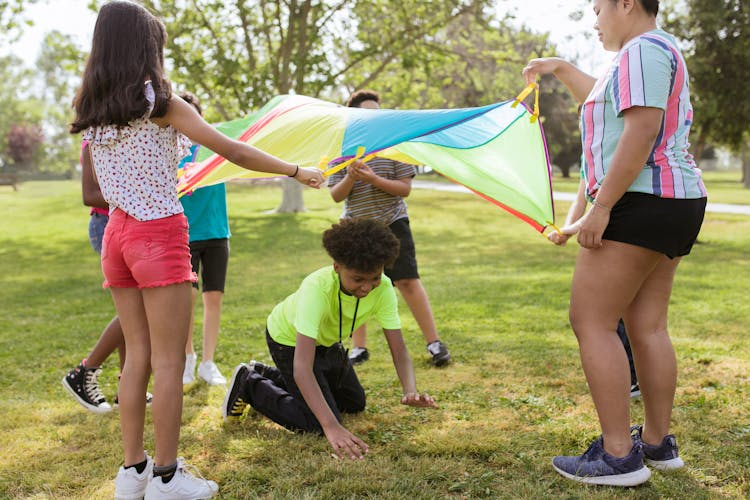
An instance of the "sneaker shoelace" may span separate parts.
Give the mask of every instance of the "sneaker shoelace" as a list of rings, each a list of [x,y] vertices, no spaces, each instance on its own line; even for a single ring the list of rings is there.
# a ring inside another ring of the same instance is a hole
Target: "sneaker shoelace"
[[[101,372],[101,368],[90,370],[85,371],[84,391],[90,400],[94,402],[99,402],[106,399],[98,384],[98,377]]]
[[[177,469],[182,471],[183,476],[190,480],[195,481],[204,482],[208,487],[208,481],[200,472],[196,467],[191,464],[186,463],[185,459],[182,457],[177,457]]]
[[[247,403],[240,397],[238,397],[235,401],[232,406],[231,413],[231,415],[241,415],[247,405]]]

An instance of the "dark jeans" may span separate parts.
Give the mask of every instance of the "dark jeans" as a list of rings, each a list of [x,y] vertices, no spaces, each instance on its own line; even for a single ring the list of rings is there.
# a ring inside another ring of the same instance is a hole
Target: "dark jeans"
[[[263,375],[253,370],[249,371],[244,381],[243,397],[255,410],[288,429],[297,432],[323,432],[319,423],[305,401],[294,380],[293,367],[295,348],[276,343],[266,331],[266,338],[270,353],[277,367],[264,367]],[[341,413],[356,413],[364,410],[366,401],[365,393],[348,358],[346,351],[340,343],[329,347],[317,346],[314,360],[313,373],[325,399],[337,419],[341,422]]]

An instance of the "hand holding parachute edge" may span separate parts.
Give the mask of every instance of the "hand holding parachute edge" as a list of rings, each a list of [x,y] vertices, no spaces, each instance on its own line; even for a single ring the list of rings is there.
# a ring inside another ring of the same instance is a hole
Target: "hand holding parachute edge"
[[[527,98],[529,94],[533,91],[535,92],[535,99],[533,111],[530,118],[530,122],[533,123],[537,120],[540,112],[539,109],[539,85],[535,82],[530,82],[522,92],[516,97],[512,106],[514,109],[520,103]]]

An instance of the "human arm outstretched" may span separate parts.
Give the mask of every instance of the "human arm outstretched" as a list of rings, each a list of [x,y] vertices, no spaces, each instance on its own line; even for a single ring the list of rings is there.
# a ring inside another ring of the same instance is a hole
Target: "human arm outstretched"
[[[522,73],[527,84],[535,82],[537,77],[546,74],[552,74],[566,86],[580,104],[582,104],[591,91],[597,79],[584,72],[569,62],[560,58],[552,57],[550,58],[544,58],[532,59],[523,70]]]
[[[326,437],[337,455],[341,458],[362,459],[369,450],[366,444],[342,425],[331,410],[323,395],[322,391],[315,377],[313,370],[316,348],[316,339],[297,333],[293,368],[294,379],[306,403],[315,416],[321,426]]]
[[[425,393],[419,393],[416,386],[416,378],[411,360],[405,345],[402,334],[400,329],[396,330],[383,329],[390,350],[394,365],[403,390],[403,395],[401,399],[401,403],[409,406],[437,408],[437,405],[432,397]]]
[[[324,182],[321,172],[315,168],[300,168],[296,165],[279,159],[256,148],[230,138],[217,131],[202,118],[193,107],[178,96],[172,95],[166,114],[159,118],[152,118],[152,121],[161,126],[171,125],[182,132],[195,143],[200,144],[217,153],[233,163],[245,169],[276,174],[281,174],[293,177],[299,182],[310,187],[320,188]]]

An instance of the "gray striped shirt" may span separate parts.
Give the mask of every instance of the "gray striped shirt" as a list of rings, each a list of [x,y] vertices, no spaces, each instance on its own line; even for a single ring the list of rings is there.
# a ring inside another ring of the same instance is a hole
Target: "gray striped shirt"
[[[408,217],[407,208],[404,198],[389,194],[363,181],[355,181],[351,191],[345,200],[343,218],[365,218],[378,220],[388,225],[399,219]],[[414,177],[416,173],[416,166],[383,158],[376,158],[366,163],[368,167],[379,176],[390,180]],[[343,169],[329,176],[329,187],[333,187],[345,177],[347,170]]]

